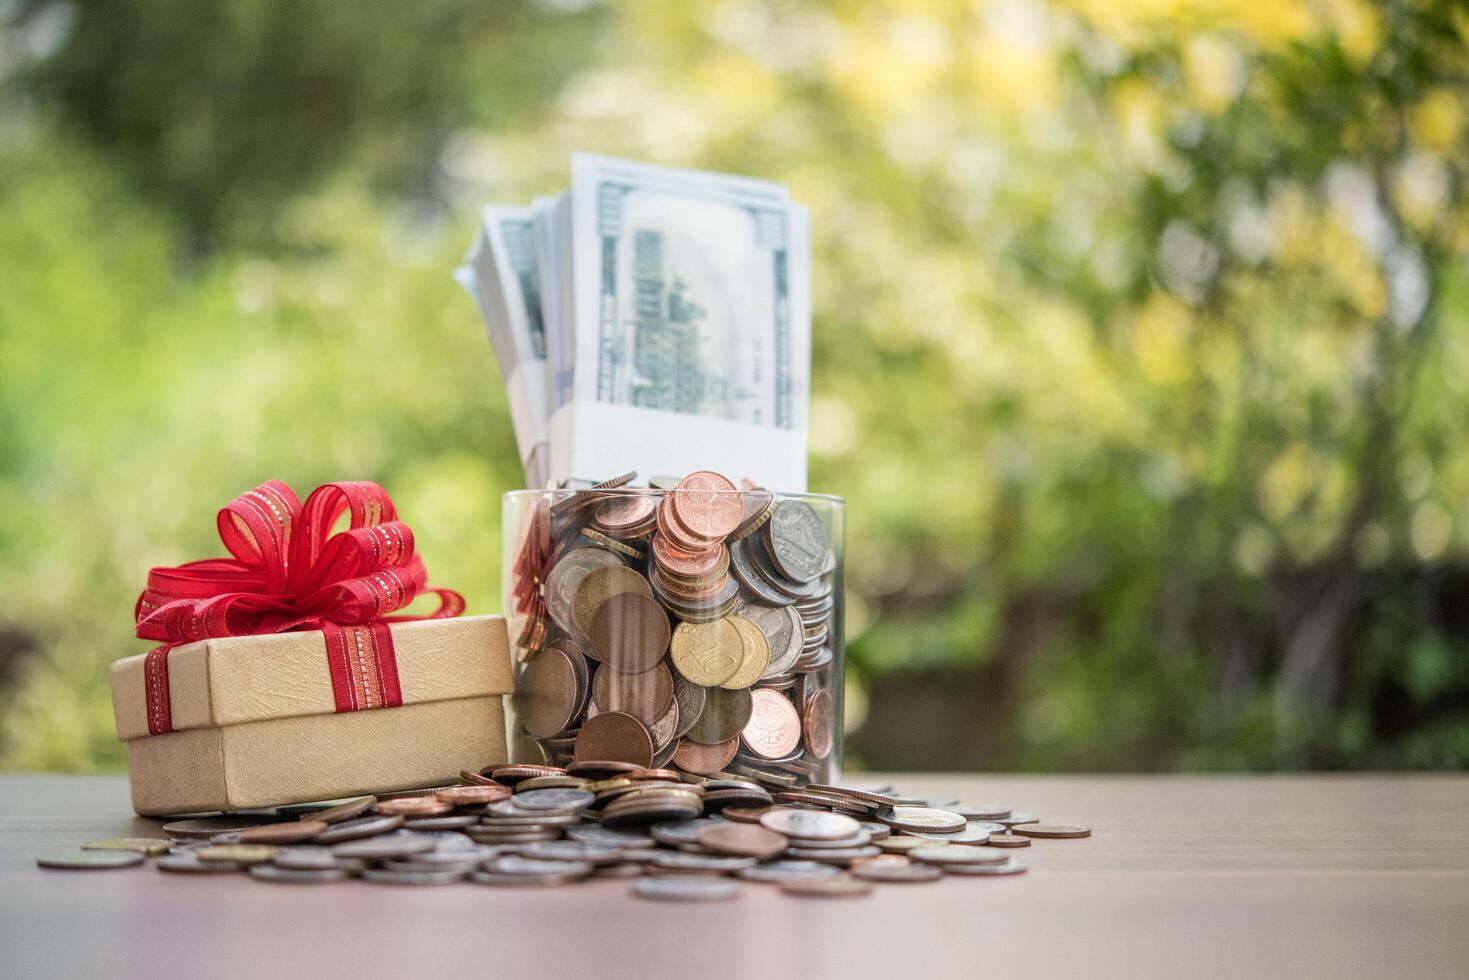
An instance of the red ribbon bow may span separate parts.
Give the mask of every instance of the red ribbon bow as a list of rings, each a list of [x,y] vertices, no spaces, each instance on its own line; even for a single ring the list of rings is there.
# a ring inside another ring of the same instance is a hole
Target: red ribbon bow
[[[450,589],[426,589],[427,572],[415,552],[412,531],[397,518],[395,504],[379,485],[366,481],[332,483],[316,488],[303,506],[287,484],[273,480],[242,494],[218,513],[219,536],[233,557],[201,560],[170,568],[153,568],[135,607],[136,636],[165,643],[150,653],[145,667],[150,731],[157,735],[172,730],[167,681],[167,653],[175,645],[208,638],[312,630],[324,631],[338,711],[402,704],[388,623],[457,616],[464,610],[464,598]],[[438,595],[441,606],[428,616],[387,615],[405,607],[423,590]],[[333,535],[331,530],[344,512],[350,512],[349,527]]]

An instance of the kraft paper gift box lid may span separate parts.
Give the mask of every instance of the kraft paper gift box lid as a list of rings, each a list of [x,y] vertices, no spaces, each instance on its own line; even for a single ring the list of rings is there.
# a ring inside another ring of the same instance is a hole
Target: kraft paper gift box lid
[[[320,630],[208,639],[176,647],[168,653],[168,686],[172,731],[233,726],[267,720],[336,714],[338,707],[323,634]],[[513,688],[505,620],[499,616],[472,616],[393,623],[391,629],[402,706],[510,694]],[[117,735],[124,742],[150,736],[145,676],[146,653],[115,661],[110,674]],[[365,710],[391,710],[366,707],[381,702],[380,678],[370,665],[356,674],[356,695]]]

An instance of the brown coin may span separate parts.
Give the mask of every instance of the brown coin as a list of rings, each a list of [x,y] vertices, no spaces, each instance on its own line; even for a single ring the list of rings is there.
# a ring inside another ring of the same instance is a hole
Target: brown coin
[[[335,823],[360,816],[373,809],[378,799],[374,796],[363,796],[347,800],[322,811],[312,814],[303,814],[301,819],[319,821],[329,824]]]
[[[675,765],[688,772],[704,775],[709,775],[722,771],[734,758],[737,752],[739,741],[737,737],[707,746],[687,739],[682,740],[674,752],[672,759]]]
[[[807,748],[812,756],[818,759],[824,759],[831,752],[833,745],[833,700],[830,691],[823,689],[818,689],[807,698],[804,711],[803,724]]]
[[[652,551],[657,564],[671,575],[689,579],[698,579],[713,575],[722,575],[729,563],[729,554],[725,545],[721,542],[703,551],[688,552],[678,549],[668,537],[660,535],[653,538]]]
[[[713,745],[737,737],[750,719],[753,708],[752,692],[748,690],[728,690],[716,687],[707,689],[704,708],[699,718],[684,737],[701,745]]]
[[[724,808],[720,813],[727,819],[736,822],[758,824],[765,813],[769,812],[775,808],[769,805],[749,804],[742,804]]]
[[[1089,837],[1092,833],[1090,828],[1076,825],[1028,823],[1011,827],[1014,834],[1037,838],[1078,838]]]
[[[753,857],[763,861],[776,857],[785,851],[789,841],[784,835],[757,825],[728,822],[705,825],[699,829],[697,834],[698,844],[717,853]]]
[[[673,515],[681,526],[698,538],[712,540],[725,537],[738,527],[743,516],[743,505],[741,497],[733,483],[721,475],[708,471],[698,471],[685,476],[671,494]]]
[[[379,813],[386,815],[400,815],[406,817],[430,817],[451,813],[454,805],[440,801],[434,796],[422,796],[380,800],[377,808]]]
[[[790,701],[781,692],[765,689],[752,691],[752,712],[741,732],[741,739],[751,752],[765,759],[779,759],[790,755],[801,742],[801,721]]]
[[[608,531],[623,531],[639,527],[653,520],[658,501],[654,495],[646,493],[626,493],[606,500],[598,505],[594,521],[602,529]]]
[[[638,549],[592,528],[582,528],[580,533],[594,543],[638,561],[644,557],[644,553]]]
[[[650,767],[653,753],[652,739],[646,728],[633,716],[624,712],[610,711],[600,714],[584,722],[576,738],[574,756],[577,761],[618,761],[640,768]]]
[[[528,663],[522,673],[514,701],[523,727],[532,737],[547,738],[557,735],[571,725],[578,703],[578,675],[571,654],[554,644]]]
[[[616,669],[610,663],[597,671],[592,683],[592,697],[600,712],[621,711],[632,715],[650,729],[654,728],[673,705],[674,687],[672,674],[665,665],[659,663],[646,672],[626,673]],[[677,721],[676,715],[669,723],[670,734]]]
[[[1010,848],[1031,846],[1031,839],[1024,836],[1000,833],[991,833],[987,842],[989,846]]]
[[[635,570],[619,564],[614,566],[594,568],[582,578],[576,588],[571,605],[571,618],[579,638],[589,638],[592,631],[593,618],[604,602],[615,595],[630,593],[651,597],[652,593],[651,587],[643,576]]]
[[[436,794],[436,799],[454,806],[463,806],[494,802],[508,798],[513,792],[508,786],[482,785],[457,786],[441,790]]]
[[[328,829],[328,823],[318,819],[312,819],[263,825],[241,831],[238,835],[238,842],[244,844],[286,844],[313,840]]]
[[[597,607],[592,617],[588,638],[597,657],[611,667],[624,673],[635,674],[652,670],[664,656],[670,641],[670,625],[668,616],[657,602],[648,595],[632,592],[622,592],[610,596]]]

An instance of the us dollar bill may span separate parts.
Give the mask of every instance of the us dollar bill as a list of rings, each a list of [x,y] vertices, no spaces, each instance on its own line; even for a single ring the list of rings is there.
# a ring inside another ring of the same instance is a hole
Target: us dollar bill
[[[548,476],[550,407],[547,396],[547,336],[541,298],[540,267],[537,257],[533,209],[493,204],[482,209],[480,227],[465,262],[456,276],[478,304],[505,382],[510,413],[527,486],[543,486]]]
[[[537,197],[529,208],[494,206],[484,209],[479,235],[459,276],[479,304],[505,379],[528,485],[591,481],[632,468],[646,475],[709,469],[748,476],[772,490],[805,490],[811,318],[809,215],[780,184],[732,175],[676,169],[588,154],[574,155],[571,189],[553,197]]]
[[[580,153],[573,158],[569,206],[571,295],[572,365],[553,420],[552,478],[588,478],[619,452],[656,472],[685,472],[706,466],[746,474],[770,487],[804,490],[810,347],[810,253],[808,213],[779,185],[742,177],[678,170]]]

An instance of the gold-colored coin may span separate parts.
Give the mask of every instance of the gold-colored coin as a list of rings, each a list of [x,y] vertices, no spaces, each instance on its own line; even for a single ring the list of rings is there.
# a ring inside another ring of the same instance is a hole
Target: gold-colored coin
[[[563,775],[536,776],[517,783],[516,791],[521,792],[534,789],[559,788],[592,789],[587,780],[575,777]]]
[[[883,851],[890,853],[902,853],[928,845],[932,845],[933,841],[922,838],[895,835],[878,840],[874,840],[873,844]]]
[[[749,620],[732,616],[725,619],[740,633],[743,649],[743,657],[734,674],[720,685],[728,689],[740,689],[748,687],[761,677],[769,664],[771,653],[768,640],[758,626]]]
[[[167,839],[145,838],[120,838],[94,841],[82,844],[82,850],[103,850],[134,851],[149,856],[167,853],[173,846],[173,842]]]
[[[209,862],[218,861],[244,865],[255,864],[271,860],[280,848],[268,845],[236,844],[234,845],[215,845],[202,848],[194,852],[199,860]]]
[[[571,603],[571,616],[574,625],[583,637],[589,636],[593,618],[600,605],[613,595],[629,592],[640,594],[651,598],[652,590],[647,580],[635,570],[623,565],[615,565],[596,568],[583,577],[577,586]]]
[[[727,618],[708,623],[681,623],[673,633],[671,644],[671,653],[674,664],[681,675],[694,684],[704,687],[716,687],[729,680],[740,666],[744,657],[744,641],[740,632]]]

